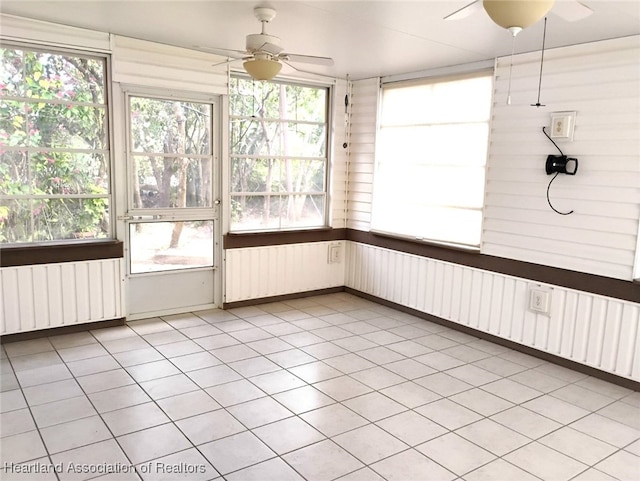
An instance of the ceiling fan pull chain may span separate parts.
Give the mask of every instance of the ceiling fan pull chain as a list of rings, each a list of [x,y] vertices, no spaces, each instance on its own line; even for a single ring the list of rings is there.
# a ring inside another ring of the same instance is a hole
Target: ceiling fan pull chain
[[[540,103],[541,89],[542,76],[543,72],[543,67],[545,48],[546,35],[547,25],[547,16],[544,19],[544,26],[542,44],[541,57],[539,77],[538,92],[537,102],[535,104],[531,104],[531,106],[540,107],[546,106]]]
[[[513,58],[514,54],[515,46],[516,35],[514,34],[512,37],[512,47],[510,60],[509,73],[508,84],[507,105],[511,105],[511,84],[512,78]]]

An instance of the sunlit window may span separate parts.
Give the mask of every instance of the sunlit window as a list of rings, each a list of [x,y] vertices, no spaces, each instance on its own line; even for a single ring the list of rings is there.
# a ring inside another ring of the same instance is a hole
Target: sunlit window
[[[105,80],[106,58],[10,47],[3,45],[0,49],[0,243],[39,242],[110,237],[111,233],[109,209],[110,203],[110,171],[106,84]]]
[[[231,214],[231,231],[269,230],[319,227],[326,225],[327,131],[328,89],[324,88],[276,82],[258,82],[243,78],[232,78],[230,92]]]
[[[372,219],[372,230],[423,240],[477,247],[480,243],[481,226],[492,89],[492,78],[489,73],[462,78],[382,85],[382,105],[376,149],[376,162]]]

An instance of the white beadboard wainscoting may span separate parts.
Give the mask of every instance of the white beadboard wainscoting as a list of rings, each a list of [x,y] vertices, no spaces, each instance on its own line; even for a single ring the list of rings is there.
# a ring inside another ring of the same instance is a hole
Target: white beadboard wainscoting
[[[123,259],[112,259],[0,268],[0,334],[4,335],[98,321],[118,319],[124,317],[122,283],[124,264]]]
[[[640,381],[640,304],[605,297],[501,274],[349,241],[347,245],[345,284],[349,288],[499,337],[626,378]],[[550,315],[538,314],[528,310],[529,287],[542,286],[552,291]]]
[[[328,288],[344,286],[344,276],[346,261],[346,241],[318,242],[230,249],[225,251],[225,303],[310,291]],[[333,263],[328,262],[329,245],[340,245],[340,261]]]

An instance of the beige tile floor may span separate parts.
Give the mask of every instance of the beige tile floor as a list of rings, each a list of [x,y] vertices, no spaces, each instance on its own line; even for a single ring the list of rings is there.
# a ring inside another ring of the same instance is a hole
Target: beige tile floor
[[[132,322],[125,326],[7,344],[2,349],[1,435],[0,476],[3,480],[176,480],[396,480],[549,480],[640,480],[640,394],[353,296],[341,293],[224,311],[212,310]]]

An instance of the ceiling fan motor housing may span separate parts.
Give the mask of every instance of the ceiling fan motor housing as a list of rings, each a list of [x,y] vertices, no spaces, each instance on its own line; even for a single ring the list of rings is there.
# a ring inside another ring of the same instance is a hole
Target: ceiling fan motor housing
[[[280,46],[280,38],[278,37],[266,34],[250,34],[246,36],[246,50],[251,53],[258,52],[266,52],[275,55],[279,54],[282,50]]]

